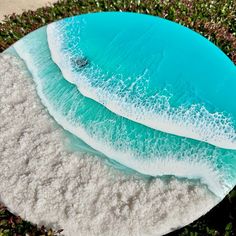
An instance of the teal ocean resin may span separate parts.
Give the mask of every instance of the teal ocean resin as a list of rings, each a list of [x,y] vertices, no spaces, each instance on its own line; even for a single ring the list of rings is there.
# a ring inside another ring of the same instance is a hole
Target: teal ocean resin
[[[30,34],[19,41],[13,46],[19,57],[23,59],[32,75],[39,96],[53,118],[65,129],[78,137],[91,147],[111,159],[142,174],[150,176],[166,176],[171,175],[181,178],[186,178],[200,181],[208,186],[209,190],[221,199],[233,188],[236,181],[236,67],[224,53],[209,41],[198,34],[178,24],[156,17],[141,14],[113,12],[89,14],[69,18],[53,23]]]

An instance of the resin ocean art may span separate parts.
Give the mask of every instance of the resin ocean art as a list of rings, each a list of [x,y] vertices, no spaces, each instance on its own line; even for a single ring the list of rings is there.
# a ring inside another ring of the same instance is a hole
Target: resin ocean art
[[[235,186],[236,177],[236,67],[218,48],[196,33],[175,23],[155,17],[138,14],[126,13],[97,13],[68,18],[44,27],[22,39],[13,46],[17,53],[25,62],[34,79],[39,96],[53,118],[65,129],[76,135],[91,147],[127,167],[146,175],[156,176],[171,175],[193,179],[200,179],[215,194],[221,198]]]
[[[203,37],[187,28],[175,23],[153,16],[131,13],[109,12],[111,13],[96,13],[77,16],[61,20],[44,27],[26,36],[3,53],[15,55],[23,60],[32,76],[39,98],[53,119],[65,130],[70,132],[89,146],[88,151],[94,152],[120,164],[124,170],[133,170],[144,176],[160,177],[171,176],[178,179],[189,179],[193,185],[198,181],[220,200],[235,186],[236,182],[236,67],[220,49]]]

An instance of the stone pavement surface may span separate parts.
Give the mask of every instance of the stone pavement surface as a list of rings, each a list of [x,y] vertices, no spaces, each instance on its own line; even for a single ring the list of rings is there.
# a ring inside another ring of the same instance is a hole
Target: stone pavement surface
[[[38,8],[58,1],[59,0],[0,0],[0,21],[2,21],[3,20],[5,15],[10,15],[13,13],[21,13],[26,10],[34,10]]]

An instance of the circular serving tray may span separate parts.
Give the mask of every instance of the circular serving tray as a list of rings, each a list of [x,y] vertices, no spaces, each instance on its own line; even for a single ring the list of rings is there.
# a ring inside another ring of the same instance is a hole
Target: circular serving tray
[[[236,94],[236,67],[222,51],[206,39],[193,31],[176,23],[152,16],[132,13],[109,12],[82,15],[64,19],[34,31],[17,42],[1,55],[1,72],[2,82],[1,89],[3,118],[1,124],[3,131],[0,136],[4,154],[1,159],[2,170],[7,167],[10,173],[1,178],[0,192],[9,184],[15,189],[20,202],[16,205],[14,193],[10,192],[3,194],[2,199],[11,210],[36,223],[41,223],[41,217],[46,225],[53,223],[64,228],[67,235],[112,233],[118,235],[119,231],[113,224],[117,221],[117,228],[124,227],[120,233],[164,234],[189,223],[208,211],[221,200],[236,184]],[[43,190],[44,185],[50,187],[51,191],[55,191],[54,201]],[[63,205],[60,219],[53,209],[60,209],[59,204]],[[107,220],[105,213],[111,221],[110,226],[103,226]],[[67,221],[74,222],[74,226],[68,226]],[[136,226],[142,221],[142,229]],[[80,216],[79,209],[83,212],[84,218]],[[26,190],[27,182],[31,187]],[[158,202],[158,206],[152,207]],[[94,214],[90,211],[94,208]]]

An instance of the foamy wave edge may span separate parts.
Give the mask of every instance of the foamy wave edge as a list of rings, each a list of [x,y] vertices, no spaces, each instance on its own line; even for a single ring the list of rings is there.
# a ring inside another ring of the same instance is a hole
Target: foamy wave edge
[[[165,109],[158,113],[153,112],[156,108],[142,106],[138,101],[135,103],[129,103],[125,97],[120,98],[119,93],[110,93],[105,86],[97,87],[93,87],[87,78],[82,74],[78,79],[78,74],[73,71],[70,62],[70,54],[64,54],[62,49],[63,45],[62,44],[63,40],[60,32],[63,27],[57,27],[57,23],[54,23],[47,26],[47,33],[48,43],[52,59],[54,62],[60,69],[65,79],[71,83],[75,84],[82,95],[92,99],[101,104],[114,113],[128,119],[159,131],[205,142],[221,148],[236,150],[236,130],[235,130],[232,118],[220,112],[211,113],[203,106],[199,104],[194,104],[187,110],[183,107],[172,109],[168,101],[169,97],[157,96],[157,99],[161,100],[160,104],[156,103],[156,107],[164,105]]]

